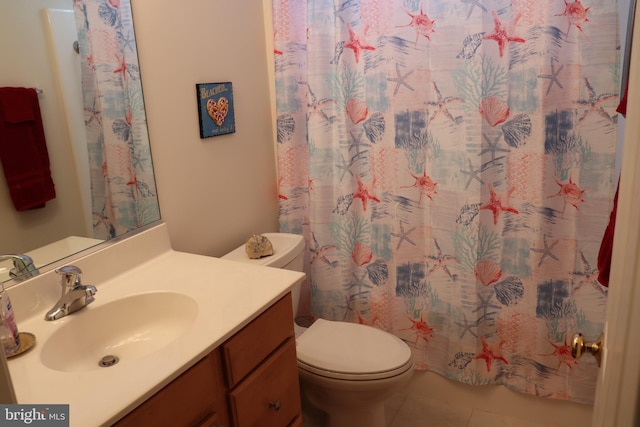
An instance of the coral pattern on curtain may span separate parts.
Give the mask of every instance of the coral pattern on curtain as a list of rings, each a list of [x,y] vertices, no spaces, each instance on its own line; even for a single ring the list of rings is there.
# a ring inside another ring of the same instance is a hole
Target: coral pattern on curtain
[[[603,329],[606,291],[597,281],[597,254],[612,204],[619,76],[617,5],[615,1],[521,0],[273,0],[277,106],[277,131],[281,230],[306,236],[311,316],[358,322],[390,331],[410,344],[418,368],[431,370],[469,385],[500,384],[534,395],[592,403],[598,369],[592,357],[573,360],[569,349],[574,332],[595,340]]]
[[[108,239],[140,227],[160,218],[149,144],[133,25],[129,0],[73,0],[80,49],[84,107],[90,170],[94,237]]]

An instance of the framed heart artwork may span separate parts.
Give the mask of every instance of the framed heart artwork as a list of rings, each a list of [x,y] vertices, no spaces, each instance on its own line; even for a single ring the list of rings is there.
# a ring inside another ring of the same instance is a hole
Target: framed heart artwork
[[[200,138],[206,138],[235,132],[234,102],[233,97],[232,82],[222,82],[220,83],[200,83],[196,84],[196,89],[197,93],[200,133]]]

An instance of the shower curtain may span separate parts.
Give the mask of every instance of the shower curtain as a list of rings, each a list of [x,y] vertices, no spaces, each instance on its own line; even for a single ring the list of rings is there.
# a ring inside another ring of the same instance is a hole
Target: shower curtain
[[[129,0],[73,0],[78,35],[78,41],[81,64],[83,95],[91,184],[92,206],[92,219],[95,238],[108,239],[133,230],[160,218],[149,144],[134,31]]]
[[[613,1],[443,0],[273,0],[280,214],[280,230],[305,235],[311,316],[368,324],[395,334],[411,346],[417,366],[470,385],[501,384],[530,395],[592,403],[598,369],[593,358],[572,359],[569,344],[577,331],[594,340],[602,332],[607,291],[597,281],[597,255],[612,203],[619,75],[617,2]]]

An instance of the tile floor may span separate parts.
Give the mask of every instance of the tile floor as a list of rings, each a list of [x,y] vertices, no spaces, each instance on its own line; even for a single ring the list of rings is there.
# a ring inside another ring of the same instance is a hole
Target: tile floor
[[[422,381],[419,374],[415,374],[407,388],[407,392],[399,394],[389,400],[386,405],[386,427],[393,427],[566,427],[566,423],[556,424],[542,423],[523,418],[502,415],[481,410],[477,408],[460,406],[453,406],[448,402],[416,393],[416,384]],[[303,427],[324,427],[324,414],[311,406],[303,400],[302,404],[303,410]],[[352,426],[356,427],[367,427],[365,426]]]

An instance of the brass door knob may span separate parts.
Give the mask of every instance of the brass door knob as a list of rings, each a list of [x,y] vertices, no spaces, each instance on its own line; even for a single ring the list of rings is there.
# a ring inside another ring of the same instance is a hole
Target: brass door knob
[[[592,343],[586,342],[582,334],[578,333],[579,334],[574,335],[571,346],[571,353],[574,358],[578,359],[585,353],[589,353],[594,356],[599,368],[601,365],[602,354],[603,348],[604,338],[604,334],[600,335],[596,342]]]

